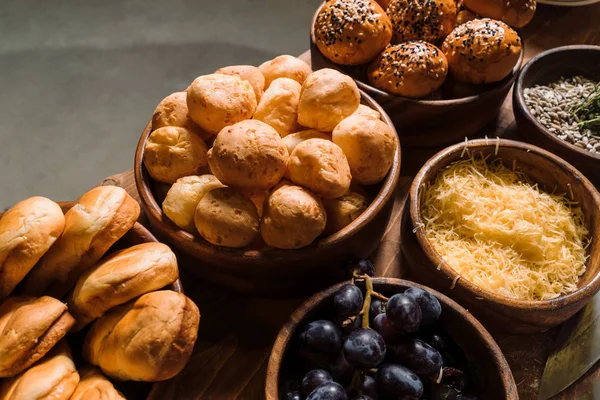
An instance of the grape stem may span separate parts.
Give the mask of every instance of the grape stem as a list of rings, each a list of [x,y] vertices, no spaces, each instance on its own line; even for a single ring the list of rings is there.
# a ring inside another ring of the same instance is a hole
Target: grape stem
[[[361,275],[354,272],[353,280],[360,279],[365,280],[365,295],[362,310],[358,315],[362,315],[362,328],[369,328],[369,312],[371,304],[372,297],[375,297],[387,303],[388,298],[381,294],[373,290],[373,284],[370,276],[366,274]]]

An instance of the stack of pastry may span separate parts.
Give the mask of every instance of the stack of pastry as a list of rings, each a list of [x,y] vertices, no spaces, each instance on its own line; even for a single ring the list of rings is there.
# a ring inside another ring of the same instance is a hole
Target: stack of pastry
[[[195,79],[185,92],[175,93],[161,101],[153,115],[151,133],[146,143],[143,161],[150,176],[156,181],[171,185],[162,204],[163,213],[181,229],[200,236],[214,245],[241,248],[253,245],[292,249],[308,246],[320,236],[334,233],[344,228],[361,215],[369,205],[370,197],[360,185],[373,185],[384,179],[392,165],[398,142],[393,129],[381,120],[378,112],[360,104],[360,94],[355,82],[348,76],[329,68],[313,72],[308,65],[295,57],[284,55],[266,62],[259,67],[247,66],[226,67]]]
[[[140,212],[139,204],[121,188],[105,186],[93,189],[84,195],[64,214],[59,205],[44,197],[35,197],[22,201],[3,214],[0,220],[0,379],[0,400],[83,399],[124,399],[105,376],[118,380],[156,381],[168,379],[180,372],[188,360],[197,336],[199,313],[194,303],[181,293],[162,289],[178,280],[177,258],[166,245],[154,242],[140,244],[105,256],[108,250],[134,226]],[[91,323],[83,348],[69,348],[67,333],[79,331]],[[84,355],[85,360],[101,370],[88,366],[78,372],[71,356],[71,350]],[[145,335],[134,335],[142,329]]]
[[[521,40],[511,27],[520,28],[532,20],[536,7],[535,0],[506,1],[502,0],[370,0],[329,0],[321,8],[315,20],[314,31],[315,42],[321,54],[331,61],[341,66],[354,66],[365,65],[367,72],[366,78],[374,87],[392,94],[414,98],[432,96],[445,83],[448,72],[458,82],[466,85],[498,82],[509,75],[519,58],[521,50]]]

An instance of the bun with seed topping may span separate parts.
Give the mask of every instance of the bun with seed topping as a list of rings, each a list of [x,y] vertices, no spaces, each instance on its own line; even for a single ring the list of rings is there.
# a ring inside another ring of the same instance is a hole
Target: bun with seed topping
[[[520,28],[528,24],[534,16],[536,9],[536,0],[463,0],[464,6],[479,15],[499,20],[515,28]]]
[[[445,56],[437,47],[429,43],[421,41],[413,41],[389,47],[371,64],[368,73],[369,82],[374,86],[389,93],[412,98],[419,98],[427,96],[439,88],[445,81],[448,69],[448,64]]]
[[[457,13],[457,8],[455,0],[391,0],[387,12],[392,22],[393,32],[392,43],[401,43],[413,40],[421,40],[433,43],[437,43],[450,33],[455,25]]]
[[[385,12],[374,0],[329,0],[321,9],[316,19],[315,28],[316,43],[320,51],[330,60],[340,65],[359,65],[370,61],[389,44],[392,36],[392,24]]]
[[[497,82],[508,76],[518,61],[520,56],[522,43],[517,33],[505,23],[486,18],[470,21],[455,28],[443,43],[442,49],[447,59],[451,75],[459,81],[476,84]]]

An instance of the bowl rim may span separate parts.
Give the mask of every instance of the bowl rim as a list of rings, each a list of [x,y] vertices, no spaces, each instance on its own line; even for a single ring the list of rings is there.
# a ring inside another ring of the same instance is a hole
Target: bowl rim
[[[538,132],[540,132],[553,143],[563,148],[568,151],[574,152],[578,155],[583,157],[591,161],[596,161],[600,162],[600,153],[591,153],[559,138],[551,132],[534,117],[525,103],[524,96],[524,92],[525,88],[523,83],[530,69],[537,63],[549,56],[557,53],[566,52],[593,51],[600,52],[600,46],[594,45],[568,45],[550,49],[538,54],[527,62],[520,72],[515,83],[514,89],[515,97],[519,111],[526,118],[528,122],[534,125]]]
[[[362,227],[373,220],[393,198],[400,175],[401,163],[401,144],[393,123],[387,113],[371,96],[359,89],[361,97],[361,104],[365,104],[379,112],[382,120],[391,128],[397,144],[392,165],[383,181],[379,190],[365,211],[347,226],[333,234],[318,238],[308,246],[298,249],[279,249],[266,246],[261,249],[229,248],[213,245],[198,235],[194,235],[180,228],[164,216],[162,209],[157,202],[150,188],[150,177],[143,163],[143,159],[146,143],[152,130],[152,119],[146,126],[139,140],[135,155],[134,175],[136,187],[139,194],[142,207],[152,224],[160,224],[164,230],[168,232],[169,238],[178,243],[184,243],[181,247],[189,247],[195,258],[200,254],[211,252],[220,259],[235,262],[241,261],[253,263],[257,265],[264,263],[266,257],[271,261],[283,261],[300,259],[321,253],[339,244],[358,233]]]
[[[433,265],[438,265],[438,270],[474,297],[482,297],[492,302],[518,309],[546,311],[558,309],[574,304],[600,291],[600,269],[587,284],[572,292],[547,300],[525,300],[509,298],[481,288],[466,279],[457,279],[461,276],[444,261],[425,236],[420,212],[421,208],[421,188],[425,186],[425,177],[431,174],[432,169],[440,165],[445,166],[449,164],[451,157],[457,153],[462,152],[467,148],[472,151],[482,148],[486,148],[498,146],[498,148],[507,147],[513,148],[545,158],[573,176],[574,180],[581,181],[596,205],[596,208],[600,209],[600,194],[589,180],[580,172],[567,162],[555,155],[541,148],[527,143],[505,139],[477,139],[465,141],[449,147],[439,152],[429,159],[416,175],[410,188],[409,197],[409,204],[410,218],[418,244]],[[595,246],[596,241],[592,240],[591,246]]]
[[[519,58],[509,75],[497,82],[492,83],[489,89],[477,94],[458,98],[437,100],[412,98],[408,97],[400,96],[386,92],[358,79],[351,76],[355,81],[360,89],[367,92],[373,93],[380,98],[384,98],[388,101],[397,100],[431,106],[445,106],[465,104],[470,103],[476,100],[490,95],[508,85],[512,85],[518,75],[524,60],[525,43],[521,38],[521,50]],[[323,55],[316,44],[315,28],[317,17],[321,10],[328,1],[324,0],[319,6],[315,12],[311,21],[310,30],[311,51],[318,51],[321,56],[334,68],[344,73],[341,69],[343,66],[336,64]]]
[[[351,281],[343,281],[319,292],[307,299],[295,310],[281,328],[273,345],[268,361],[265,386],[265,400],[277,400],[281,398],[279,391],[280,370],[285,356],[285,351],[295,332],[306,316],[320,307],[325,300],[333,296],[338,289]],[[514,400],[518,399],[516,384],[509,365],[499,346],[487,330],[470,312],[455,301],[443,294],[433,289],[415,282],[397,278],[377,277],[372,278],[374,287],[381,285],[389,285],[399,287],[416,287],[428,291],[438,298],[444,307],[449,307],[458,314],[469,324],[476,329],[489,351],[499,372],[508,400]]]

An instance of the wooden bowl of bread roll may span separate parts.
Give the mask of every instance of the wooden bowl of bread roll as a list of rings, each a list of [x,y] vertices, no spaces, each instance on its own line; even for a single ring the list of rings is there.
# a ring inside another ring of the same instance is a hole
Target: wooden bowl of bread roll
[[[393,202],[393,195],[400,172],[400,147],[392,122],[385,112],[370,96],[359,90],[353,79],[334,70],[323,70],[312,73],[308,65],[295,57],[280,56],[258,67],[244,66],[227,67],[196,79],[178,105],[179,113],[166,106],[168,97],[159,104],[153,118],[143,131],[135,157],[135,178],[143,209],[156,236],[191,259],[186,263],[194,273],[212,282],[245,293],[273,296],[292,296],[308,293],[343,277],[342,266],[352,257],[366,257],[377,247],[386,227]],[[233,99],[228,104],[219,103],[222,98]],[[184,127],[190,120],[194,126],[190,129]],[[185,116],[176,121],[175,114]]]
[[[352,76],[361,90],[368,94],[387,112],[395,126],[403,146],[414,148],[438,148],[461,141],[476,134],[496,117],[518,74],[523,58],[523,45],[516,31],[503,22],[483,17],[500,19],[503,15],[521,15],[526,13],[520,8],[508,13],[477,8],[480,17],[468,11],[477,20],[469,21],[452,0],[434,0],[424,5],[420,2],[411,0],[376,1],[372,0],[330,0],[322,3],[314,14],[310,33],[311,43],[310,50],[313,69],[333,68]],[[524,19],[506,21],[517,29],[534,14],[528,8]],[[495,2],[501,6],[505,3]]]
[[[139,206],[122,188],[106,186],[93,189],[75,202],[55,203],[43,197],[35,197],[22,201],[0,215],[1,249],[3,293],[0,302],[0,331],[16,333],[0,335],[0,399],[67,399],[83,400],[92,398],[129,399],[155,399],[154,391],[159,389],[157,382],[167,380],[179,373],[187,363],[197,336],[199,313],[194,303],[183,294],[178,272],[177,259],[168,246],[158,242],[150,232],[136,221],[139,215]],[[51,286],[40,287],[35,279],[43,274],[46,281],[52,279]],[[135,335],[141,328],[146,332],[143,336]],[[172,332],[168,339],[164,332]]]

